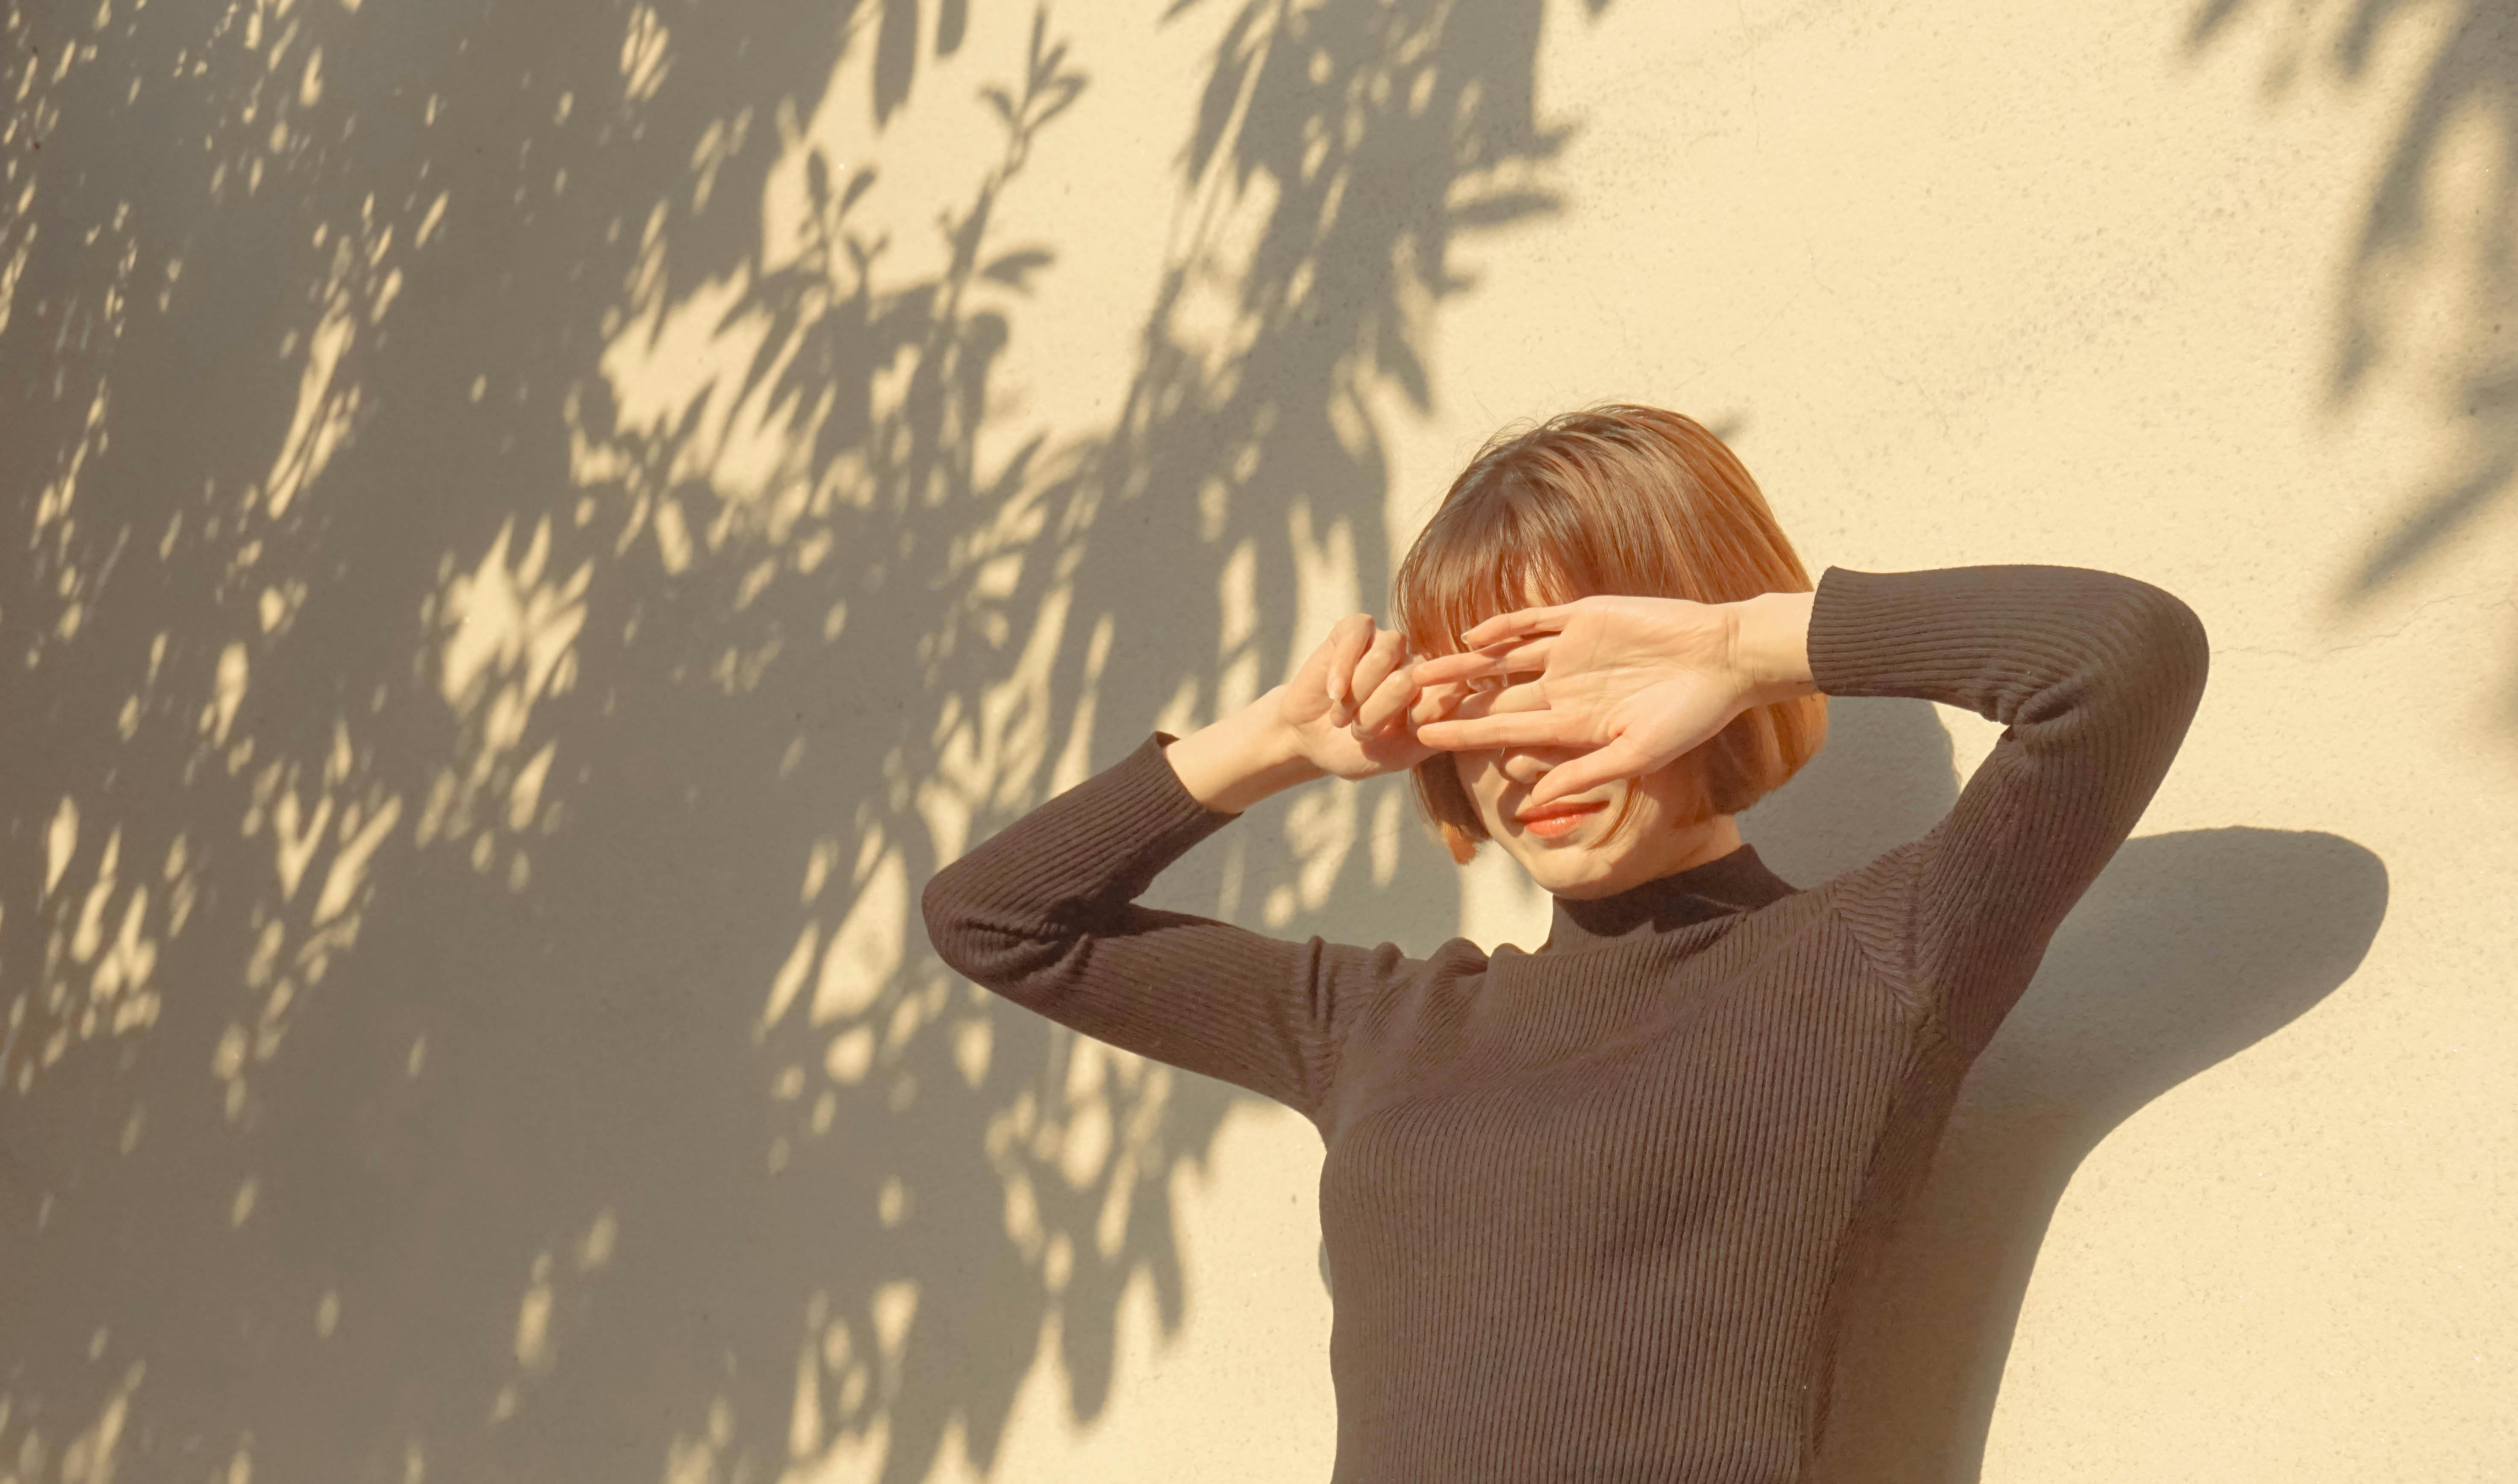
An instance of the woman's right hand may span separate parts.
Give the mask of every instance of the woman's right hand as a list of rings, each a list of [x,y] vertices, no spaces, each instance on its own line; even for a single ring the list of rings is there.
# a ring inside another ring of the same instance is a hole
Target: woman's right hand
[[[1291,678],[1275,692],[1275,715],[1291,748],[1318,767],[1342,778],[1359,779],[1411,767],[1438,751],[1414,739],[1415,725],[1443,717],[1468,688],[1458,684],[1419,686],[1403,632],[1377,628],[1369,615],[1358,612],[1341,619]]]
[[[1411,766],[1437,751],[1414,740],[1413,726],[1443,717],[1470,691],[1465,682],[1420,686],[1400,632],[1377,630],[1369,616],[1359,612],[1341,620],[1287,682],[1164,748],[1164,755],[1190,795],[1210,809],[1237,814],[1275,792],[1328,774],[1356,780]]]

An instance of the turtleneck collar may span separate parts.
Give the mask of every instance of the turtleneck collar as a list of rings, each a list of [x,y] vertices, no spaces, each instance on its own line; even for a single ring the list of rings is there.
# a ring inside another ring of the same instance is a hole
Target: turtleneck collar
[[[1665,933],[1692,923],[1753,910],[1799,891],[1766,868],[1752,846],[1744,844],[1728,854],[1605,896],[1578,900],[1554,897],[1550,932],[1541,953],[1576,950]]]

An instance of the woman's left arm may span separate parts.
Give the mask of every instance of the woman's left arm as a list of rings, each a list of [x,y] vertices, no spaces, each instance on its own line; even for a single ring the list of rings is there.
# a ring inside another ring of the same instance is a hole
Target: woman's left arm
[[[2006,728],[1934,829],[1836,880],[1837,909],[1910,1006],[1940,1019],[1960,1045],[1979,1050],[2032,977],[2051,935],[2140,819],[2179,748],[2204,688],[2210,646],[2199,617],[2173,594],[2130,577],[2063,565],[1990,565],[1879,573],[1828,567],[1814,592],[1777,592],[1726,604],[1601,595],[1493,618],[1462,636],[1478,648],[1419,664],[1424,680],[1518,680],[1474,696],[1454,719],[1418,726],[1419,739],[1443,748],[1534,745],[1592,750],[1549,769],[1530,799],[1544,804],[1612,778],[1640,776],[1704,744],[1746,708],[1809,694],[1911,697],[1967,709]]]
[[[1874,573],[1828,567],[1809,602],[1804,646],[1809,678],[1826,695],[1914,697],[1967,709],[2006,728],[1943,819],[1923,837],[1891,850],[1838,881],[1838,909],[1915,1002],[1941,1019],[1954,1041],[1972,1055],[1983,1048],[2035,973],[2053,934],[2140,820],[2181,746],[2207,681],[2210,643],[2198,615],[2172,593],[2130,577],[2078,567],[2021,564]],[[1760,651],[1770,656],[1791,640],[1768,637]]]

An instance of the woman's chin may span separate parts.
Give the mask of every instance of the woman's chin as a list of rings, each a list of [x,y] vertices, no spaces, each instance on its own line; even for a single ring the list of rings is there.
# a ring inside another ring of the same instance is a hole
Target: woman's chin
[[[1598,858],[1596,852],[1585,849],[1551,846],[1541,848],[1522,857],[1522,865],[1535,884],[1553,895],[1578,899],[1601,894],[1609,862]]]
[[[1547,887],[1551,895],[1570,900],[1585,900],[1615,894],[1617,888],[1613,882],[1595,877]]]

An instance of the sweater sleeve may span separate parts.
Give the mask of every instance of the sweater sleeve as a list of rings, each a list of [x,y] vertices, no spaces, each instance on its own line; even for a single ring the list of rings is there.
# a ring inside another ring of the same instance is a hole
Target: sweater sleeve
[[[2053,565],[1990,565],[1892,573],[1827,568],[1813,596],[1807,645],[1812,681],[1826,695],[1916,697],[1972,711],[2006,727],[1946,816],[1922,838],[1891,850],[1842,880],[1837,906],[1912,1005],[1941,1020],[1952,1040],[1971,1056],[1981,1050],[2031,981],[2054,932],[2138,823],[2181,745],[2205,685],[2210,648],[2202,621],[2179,598],[2146,583],[2103,571]]]
[[[1388,942],[1371,949],[1270,938],[1216,920],[1135,905],[1159,871],[1237,815],[1209,810],[1187,791],[1161,750],[1173,737],[1156,731],[1125,759],[1037,807],[937,873],[923,891],[921,906],[932,943],[947,965],[997,994],[1099,1041],[1257,1092],[1320,1121],[1349,1018],[1413,963]]]

